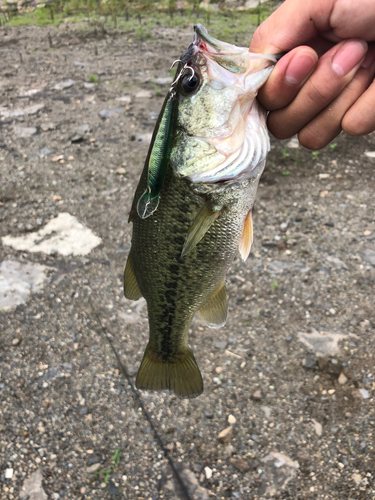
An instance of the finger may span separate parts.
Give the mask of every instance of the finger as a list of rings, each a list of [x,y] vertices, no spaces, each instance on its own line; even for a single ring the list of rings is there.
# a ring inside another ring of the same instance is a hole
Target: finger
[[[352,79],[364,59],[367,49],[367,43],[361,40],[348,40],[337,45],[322,57],[319,61],[315,70],[300,91],[295,99],[286,108],[271,112],[268,118],[268,126],[272,134],[279,139],[284,139],[292,136],[298,132],[331,102],[335,99]]]
[[[313,70],[318,61],[318,57],[315,51],[311,47],[303,46],[295,49],[291,51],[279,60],[266,83],[260,90],[258,97],[260,101],[267,110],[273,110],[285,107],[294,99],[298,92]]]
[[[251,52],[269,53],[274,54],[290,50],[295,47],[304,44],[316,35],[324,33],[332,41],[342,40],[352,38],[363,38],[369,41],[375,40],[375,12],[373,0],[365,0],[369,6],[364,5],[357,9],[354,2],[341,2],[337,0],[286,0],[273,14],[258,27],[253,36],[250,47]]]
[[[330,14],[334,5],[337,0],[286,0],[273,14],[258,27],[253,36],[250,46],[250,51],[275,54],[290,50],[295,47],[303,44],[310,39],[317,35],[319,31],[328,31],[331,27],[329,22]]]
[[[367,89],[373,78],[373,72],[372,68],[360,68],[354,77],[336,99],[333,101],[300,131],[298,137],[301,144],[308,149],[315,150],[323,148],[337,136],[342,131],[341,123],[346,113],[357,100]]]
[[[352,106],[345,115],[342,121],[342,127],[345,132],[351,135],[365,135],[370,133],[375,130],[375,79],[367,90],[363,94]],[[373,61],[369,69],[372,74],[372,79],[374,79],[375,67],[375,62]],[[372,55],[374,61],[375,61],[375,52]]]

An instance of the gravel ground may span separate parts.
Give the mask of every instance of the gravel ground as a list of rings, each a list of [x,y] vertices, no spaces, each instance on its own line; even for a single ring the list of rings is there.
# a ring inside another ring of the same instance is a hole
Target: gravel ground
[[[129,302],[122,295],[122,277],[132,230],[126,221],[155,120],[168,87],[169,67],[192,39],[192,30],[160,28],[148,42],[141,42],[131,35],[95,37],[83,26],[65,24],[51,31],[52,48],[45,28],[30,27],[0,30],[0,236],[24,237],[43,228],[61,213],[70,213],[102,240],[87,255],[61,254],[59,247],[49,252],[17,250],[5,243],[0,248],[0,263],[17,262],[18,268],[38,264],[45,281],[27,292],[27,301],[0,313],[0,499],[51,499],[184,499],[159,446],[104,336],[96,314],[108,333],[134,381],[148,337],[145,301]],[[291,141],[273,141],[268,166],[259,188],[254,217],[255,239],[251,255],[245,263],[237,260],[228,276],[229,321],[222,330],[210,330],[197,321],[192,324],[189,339],[204,377],[205,393],[195,400],[181,400],[167,393],[142,393],[142,400],[193,498],[371,499],[375,497],[375,338],[374,334],[375,224],[375,135],[359,138],[339,137],[335,143],[319,153],[311,153]]]

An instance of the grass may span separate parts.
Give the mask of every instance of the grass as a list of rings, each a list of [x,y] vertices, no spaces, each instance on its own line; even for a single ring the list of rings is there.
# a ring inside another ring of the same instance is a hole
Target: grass
[[[87,0],[61,0],[46,7],[42,6],[37,8],[33,12],[9,14],[11,18],[2,23],[8,26],[37,25],[42,26],[51,25],[55,26],[66,20],[72,23],[87,21],[95,27],[108,28],[124,31],[134,30],[135,37],[139,40],[152,39],[152,30],[159,27],[173,27],[188,28],[199,21],[206,26],[212,36],[231,43],[239,45],[248,46],[256,26],[270,15],[273,9],[268,3],[254,9],[242,11],[230,10],[220,4],[218,10],[209,13],[199,8],[199,2],[192,0],[188,3],[188,8],[184,10],[177,10],[175,0],[162,0],[156,9],[155,3],[150,0],[139,0],[139,3],[134,3],[127,0],[109,0],[105,1]]]
[[[89,80],[89,82],[97,84],[99,81],[99,77],[98,77],[95,75],[90,75]]]
[[[116,449],[111,459],[111,466],[104,470],[97,471],[96,470],[95,475],[104,476],[103,483],[108,484],[111,474],[116,471],[119,465],[120,461],[120,449]]]

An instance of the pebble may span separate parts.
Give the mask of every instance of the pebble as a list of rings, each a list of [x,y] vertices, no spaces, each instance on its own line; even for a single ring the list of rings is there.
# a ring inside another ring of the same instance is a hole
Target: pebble
[[[109,118],[119,114],[125,109],[122,107],[111,110],[105,109],[104,109],[99,112],[99,116],[103,119]]]
[[[213,473],[212,469],[207,466],[204,469],[206,479],[211,479],[212,477],[212,473]]]
[[[312,419],[312,421],[314,428],[315,432],[319,437],[322,436],[323,429],[321,424],[319,422],[314,419]]]
[[[332,356],[340,353],[339,342],[344,339],[348,337],[348,334],[341,333],[337,332],[329,332],[323,331],[319,332],[315,330],[311,333],[303,332],[298,332],[298,340],[307,346],[307,347],[315,352],[316,356]],[[311,368],[316,365],[312,363],[312,366],[304,366],[307,368]],[[310,356],[306,356],[306,363],[309,358],[313,358]]]
[[[256,390],[252,395],[251,398],[254,400],[261,400],[262,398],[262,394],[260,390]]]
[[[154,83],[160,85],[166,85],[172,83],[173,79],[172,77],[168,76],[166,77],[161,77],[154,79]]]
[[[54,130],[55,128],[55,124],[51,122],[43,122],[40,127],[43,132],[46,132],[50,130]]]
[[[369,230],[365,230],[363,234],[365,235],[363,236],[369,236],[373,233]]]
[[[123,103],[128,104],[131,102],[131,96],[126,95],[126,96],[117,97],[116,100]]]
[[[297,137],[293,137],[287,144],[287,147],[292,149],[296,149],[300,147],[300,145]]]
[[[246,459],[239,457],[233,457],[231,460],[231,462],[235,468],[239,470],[240,472],[244,473],[250,470],[250,465]]]
[[[7,479],[11,479],[13,476],[13,469],[11,468],[9,468],[5,470],[5,478]]]
[[[122,167],[121,167],[117,169],[116,172],[117,174],[121,175],[125,175],[126,173],[126,169]]]
[[[345,383],[349,380],[348,379],[345,375],[344,373],[341,373],[338,379],[338,383],[342,385],[347,384]]]
[[[228,423],[232,425],[234,425],[236,423],[236,419],[235,416],[234,416],[230,414],[228,417]]]
[[[304,362],[303,366],[308,369],[310,369],[314,368],[317,364],[317,362],[315,356],[307,356]]]
[[[92,82],[84,82],[84,88],[88,89],[92,89],[95,88],[96,84]]]
[[[361,257],[367,262],[371,264],[371,265],[375,267],[375,251],[371,249],[364,249],[361,253]]]
[[[370,394],[369,393],[366,389],[362,388],[360,390],[359,388],[359,393],[360,393],[363,399],[367,399],[370,398]]]
[[[14,129],[14,133],[17,138],[29,138],[36,134],[37,133],[37,129],[34,127],[27,127],[15,126]]]
[[[47,500],[47,496],[44,490],[42,485],[43,477],[41,470],[37,468],[36,472],[32,473],[29,478],[25,478],[23,485],[19,494],[20,499],[39,500]]]
[[[223,367],[219,366],[218,366],[215,368],[215,372],[218,374],[222,373],[223,371]]]
[[[62,81],[54,85],[56,86],[52,87],[53,90],[63,90],[72,87],[75,83],[75,81],[71,79],[67,79],[69,80]]]
[[[367,157],[371,158],[375,158],[375,151],[368,151],[364,153]]]
[[[212,345],[218,349],[225,349],[227,346],[227,341],[217,341]]]
[[[230,426],[221,431],[217,437],[217,439],[221,442],[225,444],[230,442],[233,437],[233,430],[232,426]]]
[[[12,344],[12,345],[16,346],[20,344],[20,339],[17,338],[13,339]]]
[[[135,95],[136,98],[145,99],[151,98],[153,94],[151,91],[146,90],[142,90],[138,92]]]

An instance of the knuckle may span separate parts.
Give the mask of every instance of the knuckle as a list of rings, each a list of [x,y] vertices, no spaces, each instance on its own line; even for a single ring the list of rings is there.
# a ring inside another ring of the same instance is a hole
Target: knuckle
[[[336,96],[332,92],[330,86],[326,85],[320,88],[310,79],[309,86],[306,96],[309,101],[315,106],[321,107],[332,100]]]

